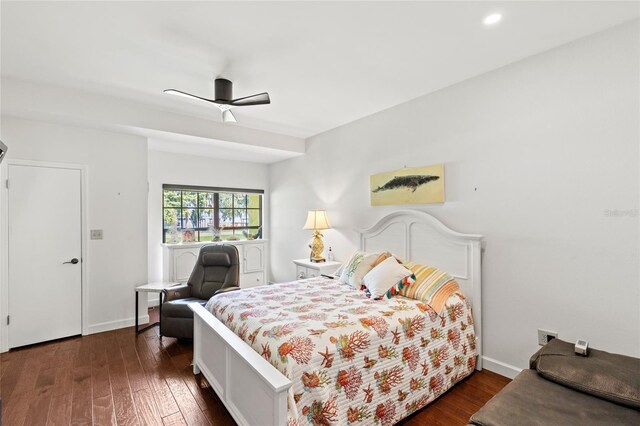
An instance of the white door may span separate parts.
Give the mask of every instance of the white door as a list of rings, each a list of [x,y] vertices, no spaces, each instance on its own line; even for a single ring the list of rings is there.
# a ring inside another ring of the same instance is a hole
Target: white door
[[[74,169],[8,164],[8,174],[9,276],[9,348],[75,335],[81,334],[81,284],[82,274],[81,257],[82,245],[81,170]]]

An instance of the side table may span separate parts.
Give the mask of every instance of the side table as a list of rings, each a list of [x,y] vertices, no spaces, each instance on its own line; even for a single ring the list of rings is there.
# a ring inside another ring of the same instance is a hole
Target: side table
[[[317,277],[323,274],[328,275],[332,274],[339,269],[342,263],[338,261],[329,261],[317,263],[316,262],[312,262],[308,259],[298,259],[292,261],[296,266],[296,279],[302,279],[306,278]]]
[[[180,283],[162,282],[155,282],[142,285],[135,287],[135,329],[136,333],[140,333],[152,327],[160,324],[162,314],[163,292],[164,290],[179,284]],[[139,293],[159,293],[159,321],[148,325],[140,329],[138,328],[139,318],[138,314],[139,310],[138,306],[139,304]]]

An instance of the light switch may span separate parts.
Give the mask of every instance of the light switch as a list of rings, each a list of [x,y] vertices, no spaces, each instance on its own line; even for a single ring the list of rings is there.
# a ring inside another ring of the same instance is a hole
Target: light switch
[[[90,232],[90,238],[93,240],[102,240],[103,238],[103,230],[99,229],[92,229]]]

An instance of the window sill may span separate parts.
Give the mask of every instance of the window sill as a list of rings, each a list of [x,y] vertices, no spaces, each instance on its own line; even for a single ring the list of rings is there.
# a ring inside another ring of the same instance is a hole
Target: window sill
[[[255,239],[253,240],[240,240],[230,241],[228,240],[216,242],[200,242],[178,243],[162,243],[161,246],[169,248],[191,248],[198,247],[202,246],[206,244],[229,244],[236,245],[255,244],[259,244],[263,243],[267,241],[266,239]]]

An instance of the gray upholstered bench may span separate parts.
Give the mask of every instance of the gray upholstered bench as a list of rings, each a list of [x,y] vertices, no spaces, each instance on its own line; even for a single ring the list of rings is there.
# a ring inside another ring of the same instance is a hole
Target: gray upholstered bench
[[[530,360],[530,369],[522,371],[517,377],[475,414],[470,418],[470,424],[482,426],[535,425],[640,425],[640,360],[634,358],[591,349],[588,357],[582,357],[574,354],[572,344],[555,339],[535,354]]]

